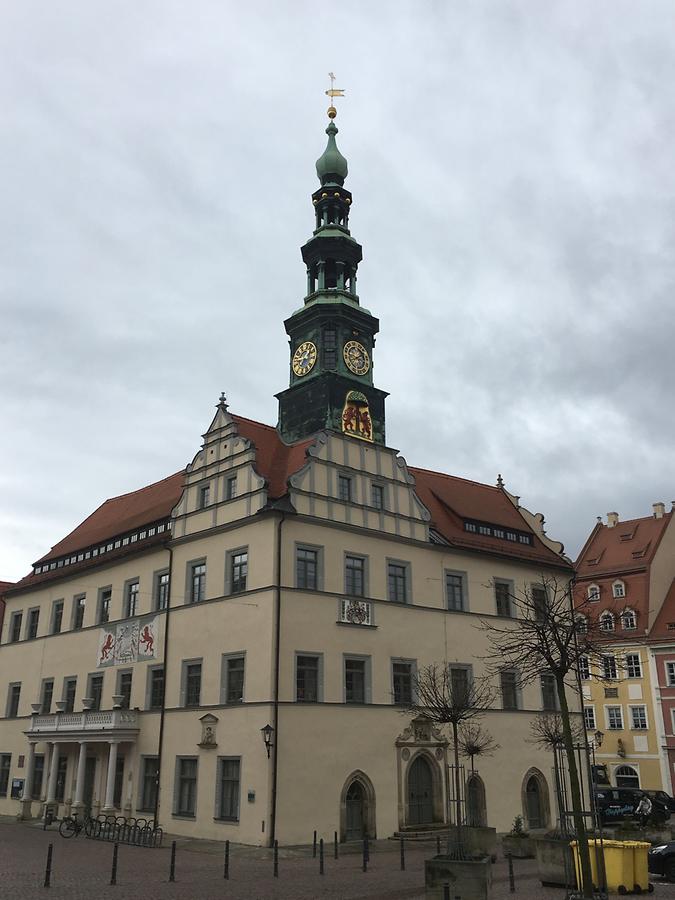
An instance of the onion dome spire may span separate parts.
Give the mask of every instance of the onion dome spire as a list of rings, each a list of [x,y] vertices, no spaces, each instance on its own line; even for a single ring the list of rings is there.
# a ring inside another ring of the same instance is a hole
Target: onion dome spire
[[[322,186],[331,183],[335,183],[342,186],[348,173],[347,159],[342,155],[337,146],[335,139],[338,129],[332,120],[326,129],[328,141],[325,151],[316,162],[316,171]],[[335,111],[332,106],[328,113]]]

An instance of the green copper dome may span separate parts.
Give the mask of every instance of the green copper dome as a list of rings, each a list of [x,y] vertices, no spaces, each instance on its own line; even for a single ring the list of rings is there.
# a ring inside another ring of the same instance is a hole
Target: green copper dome
[[[328,141],[326,149],[316,163],[316,170],[322,185],[331,182],[335,182],[342,185],[348,173],[348,169],[347,160],[340,152],[336,144],[335,136],[339,131],[332,120],[326,130],[328,137]]]

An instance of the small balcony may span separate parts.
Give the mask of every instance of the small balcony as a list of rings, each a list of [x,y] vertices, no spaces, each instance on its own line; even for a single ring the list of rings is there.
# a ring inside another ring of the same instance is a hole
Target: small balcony
[[[139,730],[138,712],[134,710],[116,708],[108,711],[92,710],[85,710],[81,712],[58,712],[54,714],[44,715],[34,713],[31,720],[31,725],[26,734],[30,737],[48,741],[55,740],[63,741],[88,739],[93,740],[134,740]]]
[[[340,602],[338,623],[343,624],[367,627],[375,627],[373,611],[373,604],[368,601],[355,598],[342,598]]]

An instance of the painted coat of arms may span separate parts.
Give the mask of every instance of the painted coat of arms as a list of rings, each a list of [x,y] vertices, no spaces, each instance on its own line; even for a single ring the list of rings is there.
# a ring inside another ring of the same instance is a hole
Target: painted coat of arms
[[[158,630],[158,616],[146,619],[137,619],[127,620],[109,628],[101,629],[99,637],[97,663],[97,667],[101,667],[132,663],[142,660],[156,658],[156,645]]]

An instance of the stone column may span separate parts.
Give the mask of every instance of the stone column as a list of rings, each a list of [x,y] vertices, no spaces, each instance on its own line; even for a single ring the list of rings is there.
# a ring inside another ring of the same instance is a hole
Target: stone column
[[[111,740],[109,748],[109,755],[107,776],[105,800],[105,804],[102,811],[105,815],[114,812],[114,791],[117,757],[118,743]]]
[[[56,795],[57,781],[59,758],[58,743],[54,742],[52,745],[51,764],[49,771],[46,802],[46,809],[52,808],[56,806]]]
[[[32,789],[36,742],[29,742],[29,750],[26,762],[26,776],[24,780],[24,788],[20,811],[18,817],[21,820],[28,820],[32,818]]]
[[[83,799],[84,791],[84,784],[86,764],[87,742],[81,740],[76,778],[75,797],[73,807],[73,812],[81,813],[84,807]]]

